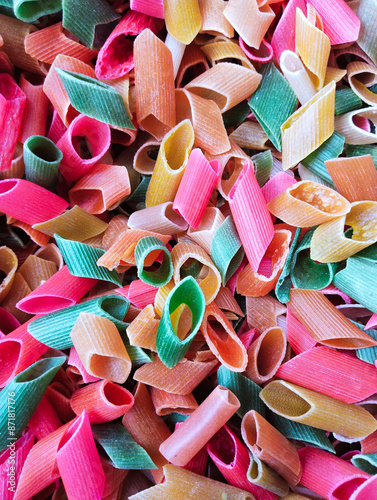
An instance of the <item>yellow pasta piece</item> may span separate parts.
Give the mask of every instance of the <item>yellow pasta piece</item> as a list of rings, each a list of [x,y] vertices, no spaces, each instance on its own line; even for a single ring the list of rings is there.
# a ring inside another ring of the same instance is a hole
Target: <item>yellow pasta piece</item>
[[[54,218],[44,222],[33,225],[33,228],[47,235],[52,237],[57,234],[64,238],[82,242],[88,239],[101,234],[107,229],[108,224],[93,215],[88,213],[78,206],[74,206],[73,208]]]
[[[202,22],[201,13],[199,7],[198,0],[181,0],[177,2],[176,0],[164,0],[164,14],[167,31],[175,38],[182,43],[186,45],[190,44],[194,39],[200,30]]]
[[[173,201],[184,172],[194,141],[194,131],[190,121],[188,119],[183,121],[166,134],[162,141],[153,173],[148,188],[146,196],[146,207],[150,207],[156,205],[169,201]]]
[[[316,392],[282,380],[277,380],[270,383],[262,389],[260,396],[263,401],[273,412],[290,420],[308,425],[328,431],[337,433],[348,438],[361,439],[369,435],[377,429],[377,420],[366,410],[360,406],[343,402]]]
[[[271,213],[288,224],[297,227],[309,227],[317,225],[348,213],[351,207],[350,203],[342,196],[334,190],[323,185],[315,183],[311,181],[302,181],[295,184],[269,202],[267,206]]]
[[[210,255],[211,244],[214,235],[216,231],[225,219],[224,215],[222,213],[219,208],[215,207],[207,207],[204,212],[201,222],[197,229],[189,227],[187,234],[191,239],[201,247]]]
[[[229,0],[227,6],[224,11],[224,15],[244,41],[251,47],[258,49],[262,40],[266,33],[275,16],[275,15],[270,6],[266,4],[266,5],[259,6],[257,0]]]
[[[332,81],[336,83],[337,83],[343,79],[347,73],[346,70],[341,69],[328,66],[326,70],[325,78],[324,82],[324,86],[326,86]]]
[[[26,281],[29,287],[32,291],[36,289],[42,284],[49,279],[52,275],[56,273],[58,269],[56,263],[44,259],[34,255],[30,255],[20,267],[18,271]]]
[[[282,140],[282,155],[283,169],[286,170],[294,166],[316,149],[327,139],[331,136],[334,130],[335,94],[335,83],[331,82],[313,97],[313,98],[291,115],[285,123],[281,126]]]
[[[0,302],[4,299],[11,289],[15,276],[18,264],[18,260],[16,254],[9,248],[3,245],[0,249],[0,271],[6,275],[2,281],[0,285]]]
[[[72,341],[83,365],[89,374],[97,377],[106,379],[123,384],[127,379],[131,370],[131,362],[124,344],[114,323],[107,319],[100,316],[82,312],[79,316],[72,330],[71,335]]]
[[[377,95],[370,91],[367,87],[374,85],[377,79],[377,68],[363,61],[356,61],[348,64],[346,69],[349,84],[355,94],[359,96],[363,101],[372,106],[377,106]]]
[[[198,0],[202,18],[202,25],[199,33],[206,33],[214,35],[221,34],[228,38],[234,38],[234,30],[232,26],[228,21],[223,14],[223,12],[227,4],[224,0]]]
[[[172,260],[174,271],[173,278],[176,285],[181,280],[180,273],[182,267],[188,259],[194,259],[203,264],[202,270],[199,274],[197,281],[204,295],[206,305],[210,304],[215,298],[221,286],[221,276],[215,265],[205,251],[199,246],[195,244],[187,242],[183,242],[177,244],[173,249],[171,253]]]
[[[1,307],[2,307],[11,313],[14,317],[20,321],[20,323],[24,323],[29,320],[32,316],[22,311],[16,307],[16,304],[22,299],[32,292],[27,283],[20,273],[17,272],[14,277],[13,283],[11,288],[7,294],[5,298],[1,303]]]
[[[306,67],[311,73],[312,78],[317,91],[323,87],[331,46],[328,36],[315,26],[310,20],[306,18],[301,9],[296,8],[296,20],[295,37],[296,53],[298,53]]]
[[[311,259],[325,263],[334,262],[340,262],[369,246],[377,242],[377,202],[369,201],[352,202],[351,210],[348,214],[341,217],[320,225],[314,232],[311,242]],[[344,235],[345,226],[351,226],[353,230],[352,238],[348,238]]]
[[[131,323],[127,329],[127,334],[131,345],[142,347],[156,352],[156,337],[159,324],[159,319],[157,318],[152,304],[150,304],[145,307]]]
[[[233,41],[225,39],[224,40],[220,37],[215,39],[206,45],[202,46],[201,50],[205,53],[210,62],[212,66],[221,61],[228,59],[237,59],[243,64],[241,65],[250,69],[255,70],[255,68],[246,55],[237,43]]]
[[[263,488],[276,494],[276,495],[283,496],[287,494],[289,490],[289,487],[286,481],[273,470],[252,453],[250,456],[250,463],[247,474],[247,477],[249,481]]]

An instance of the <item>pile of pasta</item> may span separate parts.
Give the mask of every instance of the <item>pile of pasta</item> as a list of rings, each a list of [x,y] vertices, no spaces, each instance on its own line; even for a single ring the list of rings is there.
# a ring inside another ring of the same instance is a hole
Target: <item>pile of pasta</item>
[[[0,496],[2,500],[166,500],[308,500],[377,500],[377,296],[377,0],[339,0],[0,0]]]

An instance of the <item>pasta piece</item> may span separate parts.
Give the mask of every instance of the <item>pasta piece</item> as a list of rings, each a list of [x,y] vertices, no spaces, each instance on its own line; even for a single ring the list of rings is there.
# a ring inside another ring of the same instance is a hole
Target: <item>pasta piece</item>
[[[33,135],[45,135],[46,129],[48,106],[48,100],[43,91],[43,81],[41,77],[28,73],[22,73],[20,79],[20,88],[24,93],[27,99],[26,100],[21,126],[18,135],[18,139],[21,143],[25,142],[27,138]]]
[[[241,425],[241,431],[243,439],[248,447],[256,457],[265,462],[279,474],[291,485],[296,485],[300,480],[302,470],[298,454],[294,446],[280,433],[257,412],[254,409],[244,415]]]
[[[194,141],[194,131],[189,120],[184,120],[166,134],[162,141],[151,180],[148,187],[145,202],[147,208],[169,201],[173,201],[177,191],[185,169]]]
[[[188,161],[180,184],[174,199],[173,209],[187,221],[189,225],[195,229],[198,228],[203,217],[204,212],[220,174],[220,165],[218,161],[208,162],[199,148],[192,151]]]
[[[58,140],[57,147],[63,152],[63,159],[60,165],[59,170],[68,183],[80,178],[102,158],[109,148],[110,144],[110,129],[108,125],[83,115],[79,115],[74,119],[69,127],[62,137]],[[92,149],[92,156],[88,159],[85,158],[85,152],[80,152],[80,145],[75,138],[81,136],[85,137]],[[79,148],[77,152],[75,146]]]
[[[15,317],[20,323],[24,323],[30,319],[30,315],[22,311],[16,307],[16,304],[27,295],[31,292],[30,288],[20,273],[16,273],[13,282],[12,286],[10,290],[4,300],[2,301],[1,306]]]
[[[177,212],[173,210],[173,202],[166,202],[161,204],[133,212],[130,216],[128,222],[128,227],[132,229],[143,229],[165,235],[172,235],[186,230],[188,224]]]
[[[47,245],[50,239],[50,237],[34,229],[28,224],[25,223],[18,220],[15,220],[12,224],[13,227],[16,227],[20,229],[26,233],[26,234],[33,242],[42,247]]]
[[[229,59],[237,59],[241,62],[243,66],[253,70],[255,70],[253,65],[240,46],[236,43],[232,41],[228,40],[224,40],[219,37],[214,39],[205,45],[203,45],[201,50],[205,53],[207,57],[210,61],[212,66],[221,61]]]
[[[361,24],[360,30],[360,34],[358,39],[358,43],[365,53],[373,60],[374,64],[377,64],[377,49],[375,41],[373,35],[373,26],[375,25],[376,17],[376,13],[374,9],[374,0],[364,0],[359,7],[357,14]]]
[[[29,256],[21,266],[20,266],[18,271],[23,277],[32,291],[36,289],[55,274],[58,270],[56,264],[52,262],[38,257],[34,255],[29,255]]]
[[[190,44],[194,39],[198,33],[201,27],[202,21],[198,0],[183,0],[178,3],[173,0],[164,0],[164,15],[167,31],[175,38],[186,45]]]
[[[335,130],[344,136],[346,144],[357,145],[368,144],[372,144],[376,142],[376,134],[372,132],[370,126],[365,130],[360,126],[364,120],[370,120],[373,124],[377,122],[377,107],[368,107],[361,110],[355,110],[335,117]]]
[[[161,239],[152,236],[148,236],[140,239],[135,248],[135,259],[139,278],[146,284],[159,287],[165,285],[170,282],[173,274],[173,267],[171,257],[169,252]],[[154,258],[151,254],[158,256],[159,261],[161,258],[161,252],[162,254],[162,261],[159,268],[153,271],[148,271],[144,269],[145,260]]]
[[[285,306],[271,296],[267,295],[265,296],[256,298],[246,297],[246,305],[247,323],[250,328],[255,327],[260,333],[269,328],[277,326],[277,319],[280,315],[285,314],[287,310]]]
[[[25,22],[32,22],[45,15],[52,14],[61,11],[61,2],[58,0],[49,0],[48,2],[44,2],[42,5],[35,4],[35,2],[28,0],[15,0],[13,4],[14,12],[17,18]]]
[[[174,79],[176,78],[186,47],[186,45],[172,36],[169,32],[168,32],[165,40],[165,44],[169,49],[172,55],[174,72]]]
[[[16,254],[9,248],[3,245],[0,249],[0,271],[5,274],[5,276],[2,281],[0,285],[0,301],[3,301],[6,296],[11,290],[15,275],[18,265],[18,260]]]
[[[289,303],[289,307],[302,324],[306,327],[314,339],[322,344],[330,347],[346,349],[351,349],[374,346],[377,342],[357,327],[335,308],[331,303],[321,292],[314,290],[292,289]]]
[[[137,443],[142,446],[158,469],[150,471],[157,484],[161,483],[164,477],[162,467],[168,463],[159,450],[160,444],[166,440],[171,434],[170,430],[161,417],[157,416],[151,399],[145,384],[138,383],[134,395],[135,401],[133,407],[123,416],[122,423],[132,436]]]
[[[238,337],[231,324],[223,313],[214,302],[206,306],[206,307],[200,330],[204,337],[209,348],[224,366],[235,372],[244,372],[247,366],[247,352],[241,341]]]
[[[283,170],[286,170],[294,166],[324,143],[331,135],[334,131],[335,82],[331,82],[321,90],[308,102],[289,117],[281,126],[281,132],[283,159]]]
[[[288,224],[297,227],[310,227],[347,214],[351,208],[350,203],[342,196],[335,191],[320,184],[315,183],[311,181],[302,181],[295,184],[269,202],[267,206],[271,213]]]
[[[249,467],[247,473],[247,478],[250,482],[278,495],[283,495],[286,500],[287,498],[286,494],[289,492],[289,486],[286,481],[279,476],[274,470],[262,462],[259,458],[252,454],[251,453]]]
[[[196,230],[191,227],[188,228],[187,234],[193,241],[209,254],[211,253],[211,247],[212,241],[217,230],[220,226],[226,219],[218,207],[207,207],[204,212],[201,222]]]
[[[321,225],[315,230],[311,243],[311,259],[323,262],[338,262],[343,260],[368,247],[377,241],[377,229],[375,225],[375,220],[377,212],[377,203],[372,201],[355,201],[351,206],[351,210],[347,215],[340,217]],[[345,229],[345,225],[349,226],[353,229],[352,238],[348,238],[344,233]]]
[[[156,414],[160,416],[168,415],[173,412],[176,412],[183,415],[190,415],[198,408],[198,404],[195,399],[192,393],[184,396],[168,393],[167,392],[156,388],[151,388],[151,398],[154,406],[156,410]]]
[[[71,332],[72,341],[85,368],[89,374],[110,380],[122,384],[127,380],[131,369],[131,361],[117,329],[111,321],[105,318],[92,314],[81,312]]]
[[[64,212],[60,215],[54,218],[41,223],[34,224],[33,228],[44,233],[51,237],[55,234],[67,239],[82,242],[88,239],[101,234],[107,229],[108,224],[96,217],[95,217],[76,205],[71,209]]]
[[[352,203],[358,201],[370,200],[377,201],[377,173],[371,155],[362,155],[362,156],[343,158],[336,158],[325,161],[326,168],[329,172],[338,192]]]
[[[280,64],[281,70],[291,86],[297,98],[302,105],[305,105],[316,93],[316,88],[300,58],[296,53],[290,50],[286,50],[281,53]]]
[[[209,65],[207,60],[202,50],[195,43],[191,43],[191,44],[187,46],[183,55],[181,63],[176,77],[176,87],[181,88],[191,80],[190,75],[193,71],[197,75],[202,73],[209,69]]]
[[[271,327],[266,330],[252,343],[247,352],[248,360],[244,375],[259,385],[269,380],[275,375],[284,359],[287,347],[285,334],[281,327]]]
[[[237,229],[247,257],[252,269],[256,271],[258,270],[261,260],[273,238],[274,232],[271,218],[261,191],[254,175],[251,163],[247,161],[240,175],[229,194],[229,204],[235,224]],[[247,218],[243,217],[245,213],[249,214]],[[255,238],[258,233],[258,239]]]
[[[133,44],[132,37],[135,37],[145,29],[149,29],[155,34],[160,31],[163,25],[162,21],[158,20],[154,17],[136,12],[129,11],[121,20],[106,40],[99,52],[96,64],[96,74],[97,78],[106,80],[119,78],[130,72],[134,68],[133,53]]]
[[[181,275],[185,262],[189,259],[194,259],[203,265],[201,272],[198,277],[199,286],[204,296],[206,306],[213,301],[219,291],[221,284],[221,279],[220,274],[216,267],[203,249],[197,245],[187,242],[181,242],[174,247],[171,253],[174,271],[173,278],[176,285],[181,281]]]
[[[139,309],[143,309],[147,304],[153,304],[158,288],[148,285],[140,280],[134,280],[129,286],[128,290],[124,294],[130,301],[133,305]],[[118,290],[118,294],[122,292]]]
[[[149,132],[157,139],[161,140],[175,125],[174,73],[171,51],[148,29],[145,29],[137,38],[134,45],[135,77],[136,101],[136,112],[137,118],[140,128]],[[149,54],[147,60],[144,54]]]
[[[230,134],[229,138],[240,147],[250,149],[267,150],[269,145],[269,138],[257,121],[245,120],[239,127]]]
[[[132,158],[128,159],[122,157],[122,155],[116,159],[120,163],[124,164],[129,160],[133,165],[134,170],[142,174],[148,175],[152,174],[156,163],[156,159],[154,156],[155,152],[157,155],[160,147],[160,142],[155,139],[150,137],[150,135],[145,133],[145,137],[141,136],[143,140],[140,146],[136,151]],[[138,141],[134,145],[135,148],[140,145]]]
[[[61,161],[63,157],[62,153],[51,140],[43,136],[31,135],[24,143],[24,154],[25,176],[26,180],[33,182],[47,189],[53,190],[57,182],[57,172]]]
[[[259,7],[257,0],[230,0],[227,5],[224,11],[224,15],[231,24],[235,30],[249,46],[253,47],[258,49],[262,40],[274,18],[275,15],[270,6],[266,4]]]
[[[179,428],[168,438],[160,445],[160,451],[164,457],[168,459],[171,464],[185,466],[208,441],[228,420],[237,410],[241,404],[233,393],[224,387],[218,385],[203,402]]]
[[[221,34],[229,38],[234,38],[234,30],[232,26],[223,14],[226,4],[223,0],[199,0],[199,4],[202,20],[202,25],[199,33],[208,33],[216,35]]]
[[[153,306],[150,304],[146,306],[130,324],[127,329],[127,335],[130,341],[131,345],[133,345],[152,350],[156,352],[156,337],[159,323],[159,319],[157,319]]]
[[[76,415],[80,415],[85,410],[91,424],[97,424],[114,420],[124,415],[133,405],[134,399],[131,393],[124,388],[108,380],[103,380],[86,386],[79,389],[72,394],[71,401],[71,406]]]
[[[377,82],[376,81],[377,70],[375,66],[359,61],[348,63],[347,68],[347,74],[349,83],[351,88],[356,95],[369,105],[373,106],[377,106],[377,97],[368,87]]]
[[[284,172],[280,172],[275,175],[271,177],[268,181],[262,188],[262,192],[267,204],[271,201],[277,196],[281,194],[288,189],[297,183],[297,182],[292,176]]]
[[[275,413],[290,420],[308,425],[331,432],[335,432],[348,438],[362,439],[373,432],[377,429],[377,422],[370,413],[360,406],[349,404],[343,402],[305,388],[281,380],[277,380],[270,383],[262,389],[260,396],[264,403]]]
[[[148,489],[135,494],[130,497],[130,500],[163,500],[169,498],[174,498],[177,500],[193,500],[200,498],[203,500],[212,500],[226,496],[227,500],[251,500],[254,498],[245,491],[214,480],[206,477],[200,476],[183,468],[174,466],[170,464],[164,466],[163,471],[166,480],[163,484],[159,484]]]
[[[116,240],[120,237],[124,230],[128,229],[128,218],[124,215],[118,214],[110,220],[110,221],[103,236],[102,243],[103,249],[108,250]]]
[[[217,64],[187,84],[185,87],[188,91],[206,99],[213,100],[219,107],[222,113],[238,104],[255,92],[261,80],[261,75],[250,69],[232,63],[225,62]]]
[[[177,123],[189,118],[192,124],[195,135],[194,142],[196,146],[201,148],[211,154],[215,155],[224,153],[229,150],[231,146],[225,129],[221,113],[218,105],[214,102],[199,96],[185,89],[176,89],[175,94]]]

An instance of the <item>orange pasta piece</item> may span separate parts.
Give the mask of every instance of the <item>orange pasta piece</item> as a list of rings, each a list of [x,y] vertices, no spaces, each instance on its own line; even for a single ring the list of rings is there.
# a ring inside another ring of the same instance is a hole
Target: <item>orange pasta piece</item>
[[[277,472],[291,485],[295,485],[299,483],[302,471],[300,460],[298,454],[294,445],[287,439],[255,410],[251,410],[244,415],[241,426],[242,437],[249,448],[258,458],[265,462]]]
[[[143,143],[137,150],[134,155],[133,160],[133,167],[137,172],[148,175],[152,174],[156,163],[155,159],[151,158],[150,154],[153,152],[158,152],[160,147],[160,142],[153,138],[150,138]]]
[[[29,33],[25,39],[25,49],[27,54],[38,60],[52,65],[54,61],[59,54],[72,57],[82,61],[88,63],[97,55],[97,51],[94,51],[82,44],[66,36],[64,32],[62,23],[60,22],[35,32]]]
[[[260,332],[272,327],[277,326],[277,317],[286,313],[286,307],[270,295],[265,295],[267,296],[254,298],[252,297],[246,297],[246,309],[248,326],[251,328],[255,327]]]
[[[86,173],[75,185],[69,192],[69,197],[71,205],[78,205],[86,211],[92,214],[100,214],[111,208],[115,203],[119,202],[131,192],[130,182],[127,169],[123,166],[113,165],[97,164]]]
[[[216,35],[221,34],[229,38],[234,38],[234,30],[232,26],[222,13],[226,7],[227,3],[222,0],[199,0],[199,5],[202,18],[202,25],[199,33],[206,33]]]
[[[50,236],[43,233],[22,221],[21,221],[16,220],[12,222],[12,225],[21,229],[38,245],[41,246],[46,246],[50,240]]]
[[[123,233],[124,231],[128,229],[128,218],[124,215],[119,214],[112,218],[105,231],[103,237],[103,249],[108,250]]]
[[[18,138],[20,142],[24,143],[26,139],[33,135],[40,135],[44,136],[46,132],[46,126],[48,110],[48,100],[43,90],[43,79],[41,76],[28,73],[21,74],[19,86],[26,95],[27,99]]]
[[[257,89],[262,77],[255,71],[232,63],[225,62],[217,64],[187,84],[185,88],[191,92],[203,98],[213,100],[218,106],[222,113],[238,104],[251,95]]]
[[[202,21],[199,7],[198,0],[181,0],[177,2],[174,0],[164,0],[164,14],[167,31],[175,38],[182,43],[186,45],[190,44],[194,39],[200,30]]]
[[[226,316],[229,320],[230,318],[226,315],[230,313],[233,316],[238,316],[243,317],[244,315],[238,303],[229,288],[221,286],[219,292],[216,297],[215,300],[216,305],[222,310],[223,310]],[[236,319],[235,317],[231,319]]]
[[[210,349],[223,365],[229,369],[236,372],[242,372],[246,369],[247,363],[247,353],[245,348],[233,328],[230,322],[214,302],[210,303],[212,304],[207,305],[205,311],[202,323],[200,329]]]
[[[53,243],[50,243],[44,247],[41,248],[35,252],[35,256],[37,256],[41,258],[55,263],[58,269],[60,269],[64,266],[64,262],[60,251],[58,247]]]
[[[206,253],[201,247],[195,244],[187,242],[181,242],[174,247],[171,253],[172,261],[174,270],[173,277],[174,281],[176,284],[181,280],[180,273],[182,267],[188,259],[195,259],[204,265],[198,277],[197,280],[205,298],[206,305],[210,304],[216,296],[221,286],[221,277],[219,272],[208,255]]]
[[[59,54],[54,60],[44,81],[43,89],[48,98],[58,113],[65,126],[68,127],[72,120],[79,115],[78,111],[74,109],[70,102],[68,95],[62,82],[55,70],[57,68],[85,75],[95,79],[94,68],[75,58]]]
[[[228,20],[243,40],[251,47],[258,49],[267,31],[275,16],[268,4],[260,6],[256,0],[230,0],[224,11],[224,15]]]
[[[204,54],[199,47],[195,43],[191,43],[190,45],[186,47],[176,78],[176,84],[177,88],[183,87],[187,81],[186,74],[189,75],[193,70],[196,74],[200,74],[209,69],[209,65],[207,60]]]
[[[289,247],[291,239],[291,232],[283,229],[281,230],[276,230],[273,239],[268,247],[260,265],[258,272],[254,272],[249,263],[237,276],[237,292],[242,295],[256,297],[267,295],[275,286],[282,271],[289,252]],[[263,273],[265,264],[267,273]]]
[[[23,147],[22,143],[18,141],[16,147],[13,159],[11,163],[11,167],[7,170],[0,171],[0,180],[7,179],[20,178],[20,179],[24,177],[25,169],[23,157]]]
[[[137,120],[141,129],[145,130],[152,134],[156,139],[162,139],[167,132],[175,126],[174,70],[171,52],[160,39],[153,34],[149,29],[145,29],[136,39],[134,45],[135,77],[136,103],[136,108]]]
[[[311,181],[302,181],[295,184],[269,202],[267,206],[271,213],[285,222],[296,227],[309,227],[326,222],[336,217],[342,216],[346,214],[350,211],[350,203],[342,196],[332,189],[320,184],[315,183]]]
[[[102,378],[123,384],[127,379],[131,369],[131,362],[124,344],[114,323],[106,318],[92,314],[81,312],[72,330],[71,335],[72,341],[76,349],[82,364],[89,374]]]
[[[325,162],[326,167],[333,181],[338,192],[350,202],[368,200],[377,201],[377,172],[373,162],[372,158],[369,154],[363,156],[343,158],[338,158],[327,160]]]
[[[219,208],[215,207],[207,207],[204,212],[202,219],[197,229],[189,227],[187,234],[190,238],[192,240],[205,250],[210,255],[211,243],[214,235],[216,231],[225,219],[224,215],[222,213]]]
[[[210,101],[192,93],[185,89],[177,89],[175,96],[176,100],[177,122],[181,122],[185,119],[189,119],[192,123],[195,135],[194,145],[213,155],[222,154],[230,149],[230,144],[219,107],[215,102]]]
[[[266,329],[259,338],[252,343],[247,352],[248,358],[248,362],[245,371],[245,376],[260,385],[273,377],[285,358],[287,342],[284,331],[279,326]]]
[[[30,293],[32,292],[27,283],[20,273],[16,273],[14,277],[12,286],[8,292],[5,298],[1,303],[1,307],[5,309],[11,313],[14,317],[20,321],[20,323],[24,323],[30,319],[31,315],[24,312],[17,308],[16,304]]]
[[[315,290],[291,289],[290,296],[289,307],[317,342],[330,347],[346,349],[354,349],[375,346],[377,342],[372,338],[357,327],[349,320],[320,292]]]
[[[57,265],[53,262],[38,257],[34,255],[30,255],[20,267],[18,271],[26,281],[31,291],[35,290],[43,283],[48,280],[51,276],[57,272]]]
[[[367,87],[371,86],[377,82],[377,70],[376,66],[368,64],[363,61],[355,61],[347,64],[347,75],[350,86],[354,93],[360,97],[363,101],[372,106],[377,106],[377,96],[370,90]]]
[[[172,394],[162,390],[152,387],[151,390],[151,398],[156,411],[156,414],[160,416],[167,415],[171,413],[176,412],[185,415],[190,415],[197,407],[198,409],[198,404],[195,399],[192,393],[186,395],[182,395]]]
[[[185,357],[172,369],[167,368],[157,356],[152,363],[146,363],[135,371],[133,379],[174,394],[186,395],[192,392],[199,383],[204,380],[218,363],[218,361],[210,351],[203,351],[196,354],[187,353]]]
[[[138,382],[134,395],[134,406],[123,416],[122,423],[131,434],[135,441],[144,448],[158,469],[151,470],[154,479],[157,484],[162,482],[164,475],[162,467],[168,463],[159,450],[159,446],[172,434],[162,418],[156,414],[151,398],[145,385]]]
[[[0,271],[6,275],[2,281],[0,285],[0,303],[10,291],[13,283],[18,265],[18,260],[16,254],[9,248],[3,245],[0,249]]]
[[[156,352],[156,337],[159,324],[159,319],[157,319],[152,303],[145,307],[131,323],[127,329],[127,334],[131,345],[142,347]]]
[[[133,212],[129,217],[128,226],[132,229],[143,229],[156,232],[160,234],[171,235],[187,230],[188,223],[173,209],[173,202],[166,202],[161,204]]]

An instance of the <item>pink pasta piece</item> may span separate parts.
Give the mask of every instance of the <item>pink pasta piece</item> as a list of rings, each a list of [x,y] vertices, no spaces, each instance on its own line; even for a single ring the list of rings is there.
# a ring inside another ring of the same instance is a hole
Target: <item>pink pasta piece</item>
[[[70,367],[74,367],[81,376],[82,378],[82,382],[86,384],[100,380],[99,378],[92,375],[87,372],[82,363],[78,355],[75,347],[71,347],[68,361],[67,374],[72,380],[73,377],[71,371],[69,373]]]
[[[133,49],[133,38],[147,28],[156,34],[162,29],[164,23],[160,20],[138,12],[129,11],[121,20],[107,39],[105,43],[100,50],[98,55],[95,70],[97,78],[103,80],[120,78],[128,73],[134,68]]]
[[[30,225],[48,220],[61,214],[70,205],[65,200],[46,189],[38,185],[23,179],[5,179],[0,182],[0,211],[18,220]]]
[[[293,185],[298,182],[293,177],[285,172],[280,172],[272,177],[262,188],[262,192],[266,202],[267,203]]]
[[[70,274],[67,266],[64,266],[48,280],[31,293],[17,303],[17,307],[23,311],[32,314],[45,314],[76,304],[99,280],[89,278],[77,277]]]
[[[164,19],[164,4],[163,0],[130,0],[130,6],[131,10],[137,11],[154,17]]]
[[[109,125],[98,121],[85,115],[78,115],[71,123],[68,129],[56,144],[63,154],[63,159],[60,164],[59,169],[64,178],[70,183],[80,178],[105,155],[109,148],[111,137]],[[85,160],[86,150],[89,147],[92,151],[90,157]],[[84,137],[89,144],[89,146],[85,143],[80,143],[80,137]]]
[[[62,423],[56,412],[46,396],[43,396],[41,401],[33,415],[28,423],[28,427],[32,430],[39,441],[61,427]]]
[[[310,333],[298,319],[288,307],[287,309],[287,335],[288,341],[293,351],[297,354],[304,352],[313,348],[319,344],[315,340]]]
[[[287,5],[276,27],[271,40],[271,44],[277,61],[280,62],[281,53],[286,50],[290,50],[295,52],[295,37],[296,15],[296,7],[300,8],[306,14],[306,0],[291,0]]]
[[[362,484],[357,490],[353,492],[349,499],[350,500],[371,500],[375,497],[377,489],[377,475],[374,475]]]
[[[21,127],[23,115],[26,103],[26,97],[24,93],[8,73],[0,73],[0,75],[0,128],[1,132],[0,139],[0,171],[7,170],[10,168],[16,147],[18,135]]]
[[[263,39],[259,48],[260,49],[256,49],[248,46],[244,40],[239,36],[239,43],[241,48],[250,60],[255,61],[261,63],[266,63],[270,61],[273,57],[273,50],[271,45],[264,39]]]
[[[368,480],[371,476],[345,461],[326,451],[309,446],[298,450],[298,452],[302,466],[301,484],[323,497],[329,500],[349,500],[350,496],[364,483]]]
[[[182,468],[203,476],[206,475],[208,459],[208,454],[205,446]],[[176,431],[184,422],[177,422],[175,426]]]
[[[325,295],[337,295],[343,299],[343,300],[346,304],[350,304],[352,303],[352,299],[342,291],[338,289],[338,288],[331,284],[319,291]]]
[[[174,200],[173,209],[177,211],[188,223],[194,230],[198,228],[211,195],[219,177],[221,169],[219,161],[216,160],[209,162],[198,147],[191,152],[187,165]]]
[[[31,319],[3,338],[0,342],[0,387],[3,387],[14,378],[14,376],[24,370],[33,363],[48,350],[48,347],[35,339],[28,333],[27,328],[30,323],[34,319]]]
[[[377,315],[375,312],[370,318],[365,327],[365,330],[376,327],[377,325]]]
[[[324,346],[318,346],[300,354],[278,368],[276,376],[280,378],[334,398],[349,403],[359,402],[377,392],[377,371],[374,366],[351,355],[342,353]]]
[[[0,332],[3,334],[8,334],[20,326],[20,323],[17,318],[14,317],[10,312],[5,309],[1,307],[0,308]]]
[[[64,134],[66,132],[67,128],[60,117],[59,113],[54,108],[51,124],[48,132],[47,137],[51,140],[56,144],[59,140]]]
[[[134,280],[127,286],[122,289],[117,289],[116,292],[127,297],[133,305],[140,309],[144,309],[148,304],[153,304],[157,293],[159,288],[149,285],[145,283],[141,280]]]
[[[253,270],[257,272],[261,261],[274,235],[274,227],[261,190],[253,172],[252,164],[248,160],[245,164],[239,177],[229,193],[229,204],[231,212],[248,260]]]

